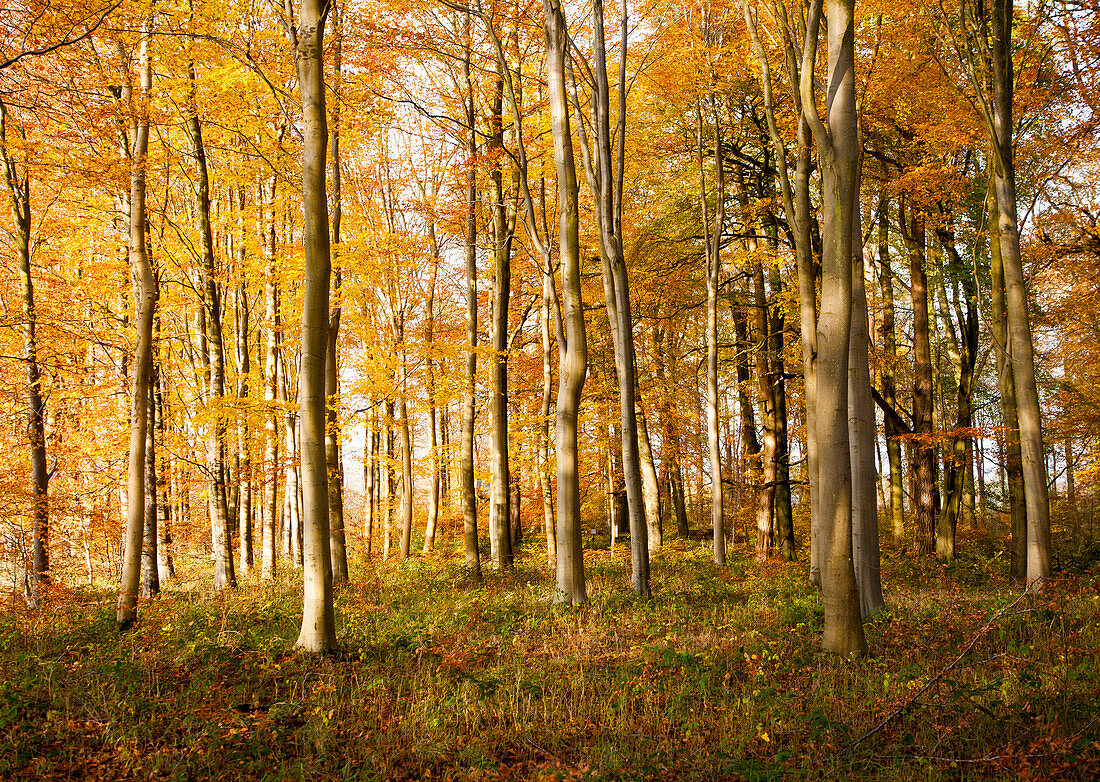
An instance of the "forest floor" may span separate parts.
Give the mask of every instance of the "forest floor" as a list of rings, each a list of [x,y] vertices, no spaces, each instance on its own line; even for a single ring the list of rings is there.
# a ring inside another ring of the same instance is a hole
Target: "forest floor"
[[[1003,558],[965,554],[948,568],[885,552],[882,571],[888,610],[866,624],[871,657],[853,662],[820,654],[821,597],[805,584],[805,564],[757,563],[741,551],[721,570],[709,562],[708,544],[676,540],[653,560],[653,599],[639,602],[630,594],[628,550],[586,552],[591,604],[577,608],[555,606],[541,538],[525,547],[513,571],[470,585],[454,552],[419,556],[406,563],[353,561],[353,582],[336,597],[340,654],[316,660],[292,652],[301,616],[300,582],[292,574],[266,586],[247,576],[238,590],[212,596],[206,570],[182,563],[180,578],[158,599],[140,603],[138,624],[123,635],[115,630],[112,594],[56,590],[48,606],[0,614],[0,779],[301,780],[849,779],[1100,778],[1100,565],[1077,563],[1038,596],[1005,586]]]

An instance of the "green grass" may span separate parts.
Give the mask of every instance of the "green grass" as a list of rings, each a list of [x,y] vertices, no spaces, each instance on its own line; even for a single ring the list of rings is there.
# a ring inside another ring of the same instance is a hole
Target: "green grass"
[[[160,599],[140,604],[138,625],[121,636],[114,628],[112,595],[59,595],[39,612],[0,616],[0,778],[201,779],[848,779],[1095,778],[1100,772],[1100,571],[1094,566],[1060,579],[1041,597],[1001,587],[1000,562],[966,557],[948,569],[887,556],[883,565],[888,612],[866,624],[872,657],[854,664],[818,653],[823,613],[819,596],[805,584],[803,566],[733,557],[725,569],[715,568],[699,544],[677,542],[653,561],[653,600],[639,603],[628,591],[628,553],[589,552],[590,606],[556,607],[542,549],[532,541],[509,574],[488,573],[482,586],[467,584],[455,556],[443,554],[402,563],[353,562],[353,583],[337,596],[339,655],[317,660],[292,653],[300,611],[300,585],[291,577],[213,597],[199,588],[206,574],[179,582]]]

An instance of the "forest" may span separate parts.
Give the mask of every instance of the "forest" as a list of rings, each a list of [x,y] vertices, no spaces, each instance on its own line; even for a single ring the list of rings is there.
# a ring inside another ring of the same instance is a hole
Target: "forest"
[[[0,7],[0,450],[0,778],[41,779],[1094,779],[1100,776],[1100,141],[1100,6],[1096,0],[541,0],[11,0]]]

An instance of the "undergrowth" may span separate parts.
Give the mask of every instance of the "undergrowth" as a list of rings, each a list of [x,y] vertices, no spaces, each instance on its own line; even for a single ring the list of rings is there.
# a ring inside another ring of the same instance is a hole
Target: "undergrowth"
[[[854,663],[819,654],[823,608],[799,564],[753,562],[742,554],[719,570],[697,543],[676,542],[653,560],[653,599],[642,602],[630,595],[628,555],[588,552],[590,606],[553,606],[552,577],[535,542],[522,552],[514,570],[471,585],[451,553],[398,562],[353,562],[353,584],[337,593],[339,655],[314,660],[291,652],[300,616],[300,584],[291,573],[270,586],[247,580],[239,591],[207,595],[199,573],[175,583],[160,599],[141,603],[137,626],[122,635],[114,627],[112,594],[56,594],[44,609],[0,616],[0,778],[29,779],[641,779],[969,779],[1005,777],[1092,779],[1100,775],[1100,570],[1095,565],[1057,579],[1039,596],[1004,587],[997,558],[965,558],[946,568],[900,556],[883,559],[888,611],[866,622],[871,657]]]

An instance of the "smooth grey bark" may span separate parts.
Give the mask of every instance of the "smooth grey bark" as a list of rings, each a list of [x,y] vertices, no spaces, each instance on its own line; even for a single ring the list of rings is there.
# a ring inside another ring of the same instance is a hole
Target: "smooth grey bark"
[[[621,17],[618,105],[618,115],[613,132],[610,108],[610,84],[608,80],[603,0],[592,0],[593,60],[591,69],[586,71],[590,76],[593,144],[589,149],[583,117],[578,120],[577,128],[585,171],[595,204],[594,212],[599,243],[607,312],[611,330],[620,403],[622,465],[631,537],[631,583],[634,593],[649,597],[649,554],[636,421],[636,359],[633,336],[633,323],[628,274],[623,247],[621,218],[626,125],[626,95],[628,88],[626,75],[627,29],[626,6]],[[580,118],[579,100],[575,94],[574,101]]]
[[[465,567],[471,579],[476,582],[482,580],[477,525],[477,510],[474,477],[474,442],[477,347],[477,190],[476,182],[477,150],[475,131],[477,117],[474,84],[471,73],[470,13],[465,15],[465,35],[462,73],[466,88],[465,102],[466,132],[466,213],[465,250],[466,272],[466,332],[467,340],[466,371],[460,440],[459,475],[459,488],[463,517]]]
[[[326,191],[326,158],[327,136],[323,63],[323,33],[329,6],[328,0],[302,0],[297,31],[287,18],[302,101],[302,151],[303,245],[305,265],[302,318],[302,352],[299,382],[304,517],[303,522],[303,566],[304,582],[302,627],[295,647],[309,653],[326,653],[336,650],[329,528],[328,470],[325,449],[326,411],[325,375],[329,319],[330,245],[329,218]]]
[[[1030,322],[1027,291],[1020,247],[1014,152],[1013,87],[1013,0],[992,0],[990,17],[992,22],[992,85],[991,108],[986,110],[987,125],[994,150],[993,182],[998,206],[998,234],[1003,267],[1010,353],[1016,395],[1027,524],[1027,558],[1026,581],[1028,587],[1039,586],[1051,576],[1049,500],[1041,415],[1036,378],[1033,341]]]
[[[848,373],[852,285],[852,222],[857,196],[859,145],[856,117],[854,60],[854,0],[831,2],[827,10],[828,72],[827,129],[817,112],[814,93],[814,69],[823,0],[812,0],[809,10],[800,85],[804,116],[811,126],[821,168],[823,221],[822,240],[822,286],[820,314],[817,323],[818,370],[816,424],[819,452],[832,455],[849,454],[847,377]],[[825,651],[853,657],[867,654],[852,559],[852,476],[850,458],[827,458],[818,463],[819,541],[822,545],[822,585],[825,623],[822,645]]]
[[[876,488],[879,482],[875,463],[876,443],[876,424],[869,363],[870,344],[861,221],[857,196],[854,202],[852,218],[852,298],[848,377],[850,455],[852,475],[852,557],[862,617],[871,617],[885,607],[881,585],[879,527]]]
[[[326,412],[325,449],[328,474],[329,518],[329,533],[332,580],[334,586],[346,584],[349,578],[345,530],[342,463],[340,447],[341,439],[339,424],[339,363],[338,340],[342,310],[340,294],[342,279],[338,256],[341,239],[342,199],[340,131],[341,128],[343,22],[340,3],[332,2],[330,6],[333,19],[334,36],[333,53],[334,66],[333,93],[333,112],[330,155],[332,188],[331,195],[332,205],[330,246],[334,260],[331,279],[332,293],[326,349],[325,388],[327,403]]]
[[[493,255],[492,302],[490,333],[492,356],[490,370],[491,387],[489,406],[491,436],[490,457],[491,476],[489,521],[490,555],[494,568],[501,569],[511,567],[514,560],[509,524],[509,496],[511,484],[508,433],[508,328],[511,282],[511,258],[516,216],[516,190],[506,194],[504,183],[504,131],[502,117],[505,63],[498,61],[498,75],[489,118],[488,155],[496,161],[490,170],[490,223]]]
[[[989,213],[991,272],[991,330],[1003,427],[1002,440],[1004,445],[1003,474],[1005,478],[1009,508],[1009,523],[1011,535],[1009,577],[1013,583],[1025,583],[1027,576],[1027,510],[1019,431],[1016,390],[1011,355],[1012,347],[1008,339],[1008,322],[1004,280],[1004,271],[999,234],[999,212],[995,195],[991,188],[987,202]]]
[[[559,238],[559,257],[561,266],[562,328],[559,338],[559,385],[556,410],[557,510],[558,553],[556,567],[557,585],[555,601],[571,604],[586,603],[588,599],[585,584],[582,540],[578,446],[578,411],[587,371],[587,345],[582,296],[580,260],[578,191],[571,133],[565,71],[568,54],[568,34],[561,0],[544,0],[544,27],[547,45],[547,76],[555,166],[557,174],[560,223]]]
[[[695,104],[696,124],[696,153],[698,169],[704,252],[706,292],[706,411],[707,441],[711,474],[711,501],[712,552],[714,563],[722,567],[726,561],[722,475],[719,430],[718,353],[718,300],[722,237],[725,220],[725,175],[721,146],[723,138],[712,92],[711,105],[713,139],[712,148],[715,170],[715,208],[713,225],[709,216],[704,159],[704,124],[699,100]]]
[[[219,289],[211,221],[211,204],[208,168],[201,123],[196,104],[196,73],[193,61],[188,61],[188,98],[187,103],[188,129],[197,172],[195,196],[200,242],[201,287],[204,315],[206,351],[204,355],[204,368],[208,368],[207,402],[213,413],[206,440],[206,470],[214,565],[213,587],[217,590],[236,587],[229,523],[225,434],[226,426],[224,406],[225,390],[225,352],[223,335],[221,294]]]
[[[131,389],[131,410],[127,489],[127,520],[124,539],[122,568],[116,619],[120,629],[128,629],[136,618],[136,606],[140,576],[140,562],[144,521],[145,453],[148,422],[148,404],[152,363],[152,326],[156,300],[154,277],[146,246],[146,162],[150,124],[148,109],[152,84],[152,74],[148,47],[150,22],[146,21],[139,45],[138,86],[135,90],[129,80],[121,91],[122,107],[130,117],[127,135],[127,149],[130,172],[128,249],[134,304],[135,348]],[[128,58],[119,43],[120,59],[125,63]]]

